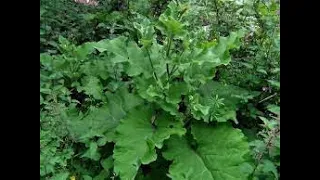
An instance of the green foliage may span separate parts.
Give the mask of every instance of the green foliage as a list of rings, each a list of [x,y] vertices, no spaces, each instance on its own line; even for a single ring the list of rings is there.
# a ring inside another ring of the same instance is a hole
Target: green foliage
[[[40,179],[100,180],[109,179],[137,180],[160,179],[224,179],[228,180],[265,179],[280,179],[280,110],[279,39],[278,30],[274,25],[278,23],[278,17],[275,13],[279,8],[278,2],[274,1],[210,1],[156,1],[152,0],[126,1],[101,1],[98,6],[90,6],[62,0],[54,1],[42,0],[40,8],[40,87]]]
[[[263,116],[259,118],[263,121],[263,130],[259,134],[259,139],[252,141],[250,145],[254,148],[252,152],[255,159],[255,170],[253,174],[256,179],[263,178],[261,177],[279,179],[278,168],[280,168],[280,107],[275,105],[269,105],[267,110],[273,114],[267,118]]]
[[[247,91],[238,87],[230,85],[224,85],[215,81],[211,81],[199,88],[199,96],[194,96],[196,97],[191,96],[191,102],[192,106],[191,111],[193,115],[196,119],[202,119],[206,122],[212,121],[225,122],[228,120],[233,120],[237,123],[236,116],[236,112],[240,103],[246,103],[250,99],[254,97],[257,93]]]
[[[89,41],[96,41],[105,38],[113,37],[117,34],[127,31],[125,24],[125,20],[123,20],[124,14],[117,12],[122,9],[116,0],[107,0],[99,1],[99,6],[88,6],[77,3],[71,0],[57,0],[53,1],[45,0],[40,0],[40,52],[47,51],[56,53],[56,48],[58,45],[58,39],[60,35],[65,37],[74,43],[79,44]]]

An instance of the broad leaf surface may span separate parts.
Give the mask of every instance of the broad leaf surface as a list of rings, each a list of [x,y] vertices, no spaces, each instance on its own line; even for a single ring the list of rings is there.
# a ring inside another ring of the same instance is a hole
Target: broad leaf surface
[[[167,141],[168,149],[162,154],[166,159],[173,161],[169,170],[169,176],[174,180],[183,180],[181,179],[194,180],[202,179],[209,180],[247,180],[247,178],[252,169],[244,157],[250,151],[248,143],[245,139],[241,131],[225,124],[221,124],[216,127],[211,127],[203,123],[201,124],[196,124],[192,125],[192,134],[197,142],[197,146],[195,149],[190,146],[185,138],[181,138],[174,136]]]
[[[116,143],[113,156],[114,160],[114,170],[116,174],[120,176],[121,179],[134,179],[141,164],[147,164],[156,160],[157,156],[155,147],[161,148],[164,140],[169,138],[173,134],[179,135],[183,135],[185,133],[185,129],[181,126],[183,125],[173,117],[165,113],[160,115],[153,114],[153,110],[149,108],[145,107],[140,107],[142,108],[132,110],[121,122],[117,128]],[[154,120],[155,125],[151,124]]]

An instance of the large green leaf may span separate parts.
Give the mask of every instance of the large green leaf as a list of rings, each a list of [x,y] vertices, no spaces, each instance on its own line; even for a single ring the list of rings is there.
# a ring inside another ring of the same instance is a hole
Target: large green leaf
[[[126,44],[127,38],[122,36],[121,36],[111,40],[108,39],[102,40],[94,44],[93,43],[93,47],[97,49],[99,52],[103,52],[106,51],[111,52],[117,55],[123,56],[124,57],[128,57],[128,54],[126,50]]]
[[[164,140],[169,138],[172,134],[182,135],[185,133],[185,129],[183,128],[181,123],[174,118],[174,117],[164,113],[159,115],[153,114],[153,110],[144,106],[133,110],[122,120],[120,124],[117,128],[116,143],[113,156],[114,160],[114,170],[116,174],[120,176],[121,179],[132,180],[134,179],[141,164],[147,164],[157,159],[157,156],[155,147],[162,148],[162,144]],[[154,125],[151,123],[154,122]]]
[[[223,65],[227,65],[231,62],[231,57],[229,51],[232,49],[238,48],[240,45],[240,38],[244,35],[243,31],[236,31],[238,32],[233,32],[227,37],[220,37],[218,41],[214,41],[203,43],[200,47],[192,49],[194,51],[188,51],[184,53],[182,58],[183,66],[180,65],[180,69],[184,68],[185,73],[184,74],[184,81],[191,83],[195,83],[199,82],[203,84],[212,79],[215,75],[217,67]]]
[[[173,162],[170,167],[169,172],[169,176],[174,180],[180,180],[184,179],[193,180],[203,179],[208,180],[246,180],[252,169],[244,157],[250,151],[249,146],[240,130],[234,128],[226,124],[221,124],[217,127],[209,126],[203,123],[192,125],[192,133],[197,143],[197,147],[193,148],[190,146],[185,138],[171,137],[167,142],[168,148],[162,155],[168,160],[172,160]]]
[[[177,103],[181,102],[181,97],[182,95],[186,95],[189,91],[189,88],[187,83],[183,82],[175,82],[171,84],[170,85],[167,95],[166,101],[173,104],[179,104]]]
[[[121,36],[121,37],[116,38],[111,40],[103,40],[93,45],[98,51],[102,52],[106,51],[111,52],[115,55],[111,56],[110,56],[108,60],[113,64],[122,63],[126,66],[126,73],[130,76],[137,76],[143,73],[145,77],[151,77],[152,75],[152,71],[150,62],[149,62],[147,54],[140,48],[138,46],[135,42],[131,41],[127,42],[126,38]]]
[[[78,59],[82,60],[84,59],[90,54],[94,51],[94,46],[93,48],[94,43],[88,42],[86,43],[85,43],[82,45],[78,46],[74,52],[74,53]]]
[[[115,128],[118,126],[120,120],[127,114],[126,112],[140,104],[143,103],[143,100],[137,96],[131,93],[129,93],[126,87],[122,87],[115,93],[106,93],[107,104],[99,108],[92,107],[86,116],[80,115],[76,112],[72,115],[69,113],[66,118],[68,127],[72,137],[80,141],[85,142],[89,139],[93,137],[100,137],[104,139],[104,141],[113,141],[114,139]],[[103,142],[99,142],[99,144],[104,144]]]
[[[171,179],[167,176],[168,168],[170,164],[170,162],[166,160],[161,156],[158,156],[157,160],[147,165],[150,170],[143,170],[143,168],[140,168],[136,177],[135,180],[169,180]]]
[[[98,58],[94,59],[90,59],[90,61],[88,62],[83,63],[80,67],[79,71],[88,76],[100,77],[101,79],[105,80],[109,77],[109,73],[108,66],[105,61],[102,60]],[[113,70],[112,73],[113,75]]]
[[[129,65],[127,69],[127,72],[129,76],[137,76],[143,73],[146,78],[147,76],[147,78],[152,76],[152,70],[151,65],[146,54],[138,46],[135,42],[129,42],[128,45],[127,49],[129,57]]]

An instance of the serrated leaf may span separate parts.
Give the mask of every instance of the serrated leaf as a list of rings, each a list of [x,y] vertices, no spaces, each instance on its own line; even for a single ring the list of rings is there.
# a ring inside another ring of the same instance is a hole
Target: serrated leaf
[[[249,174],[252,169],[248,171],[244,168],[250,168],[244,156],[250,152],[249,146],[240,130],[236,129],[229,125],[225,124],[221,124],[217,127],[209,126],[203,123],[192,125],[192,134],[198,145],[196,149],[191,148],[185,138],[171,137],[166,143],[168,146],[167,150],[163,152],[163,156],[168,160],[174,161],[170,166],[169,175],[173,180],[179,180],[183,179],[194,180],[202,179],[209,180],[247,180]]]
[[[157,159],[155,147],[161,148],[164,140],[169,138],[172,134],[183,135],[185,132],[185,130],[180,122],[176,120],[172,116],[163,113],[158,116],[154,114],[152,109],[144,107],[140,107],[140,108],[132,110],[121,122],[117,129],[116,143],[113,156],[114,160],[114,170],[116,174],[120,176],[121,179],[134,179],[141,164],[147,164]],[[152,124],[152,119],[155,118],[155,128]]]
[[[268,175],[273,177],[271,178],[277,180],[279,179],[278,174],[277,168],[276,167],[273,162],[269,161],[271,160],[263,159],[261,163],[258,166],[256,170],[256,171],[255,175],[259,177],[259,175],[265,176]]]
[[[276,166],[269,160],[264,160],[263,163],[263,171],[266,172],[272,172],[277,180],[278,178],[278,174]]]
[[[259,117],[264,123],[267,128],[271,130],[275,128],[279,125],[278,122],[279,121],[273,120],[268,120],[267,118],[260,116]]]

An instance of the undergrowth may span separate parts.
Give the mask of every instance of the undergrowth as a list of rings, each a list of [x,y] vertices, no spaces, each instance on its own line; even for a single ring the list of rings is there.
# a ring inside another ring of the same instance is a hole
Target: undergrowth
[[[245,0],[241,1],[227,0],[187,0],[173,1],[158,0],[116,1],[110,0],[98,1],[97,7],[64,0],[51,1],[40,0],[40,179],[65,180],[97,180],[112,179],[133,180],[162,179],[251,180],[280,179],[280,55],[279,2],[275,0]]]

